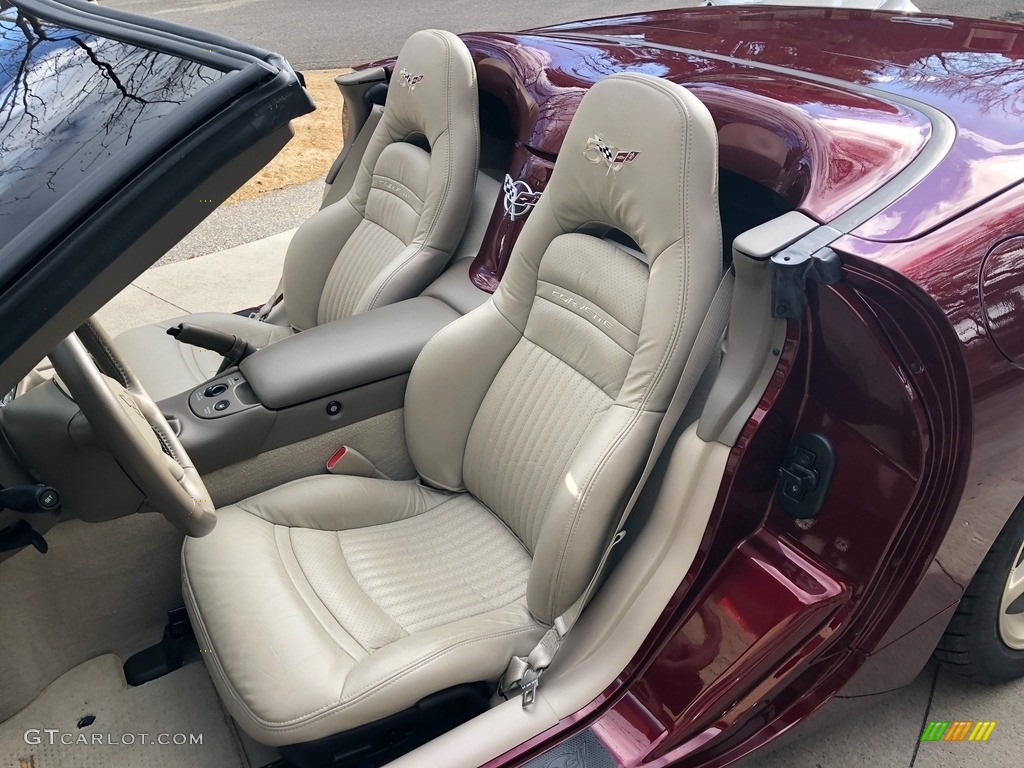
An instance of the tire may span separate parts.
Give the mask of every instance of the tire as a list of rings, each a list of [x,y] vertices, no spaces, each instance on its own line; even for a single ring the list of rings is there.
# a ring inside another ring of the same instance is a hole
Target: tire
[[[1014,511],[994,543],[971,582],[935,652],[935,656],[942,667],[960,676],[982,684],[997,684],[1024,677],[1024,597],[1019,596],[1024,576],[1024,501]],[[1004,596],[1012,607],[1012,612],[1003,612]],[[1015,590],[1008,591],[1012,571]]]

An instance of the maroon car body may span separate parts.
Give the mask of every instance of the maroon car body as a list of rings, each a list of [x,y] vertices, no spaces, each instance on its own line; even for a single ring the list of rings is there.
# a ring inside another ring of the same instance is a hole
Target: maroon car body
[[[779,369],[732,452],[712,520],[689,575],[632,662],[595,702],[489,765],[521,765],[588,728],[620,765],[727,765],[801,722],[833,697],[870,697],[908,684],[927,662],[980,562],[1024,492],[1024,366],[1024,298],[1020,276],[1024,247],[1024,88],[1024,28],[996,22],[850,11],[759,7],[664,12],[575,23],[514,34],[463,35],[477,62],[481,90],[505,104],[516,136],[508,173],[542,191],[579,98],[595,81],[622,69],[647,72],[686,85],[709,107],[719,130],[722,169],[771,191],[780,212],[793,208],[839,231],[831,246],[843,260],[842,283],[808,286],[809,312],[790,322]],[[775,498],[776,471],[794,434],[811,431],[828,436],[839,458],[821,514],[810,522],[791,518]],[[475,284],[494,290],[523,220],[501,216],[499,203],[472,273]]]

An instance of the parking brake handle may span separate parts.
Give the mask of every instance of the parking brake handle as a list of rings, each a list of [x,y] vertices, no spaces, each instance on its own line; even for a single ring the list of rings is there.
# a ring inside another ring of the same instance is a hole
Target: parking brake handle
[[[221,355],[224,359],[219,369],[218,374],[238,365],[241,361],[253,353],[258,351],[256,347],[244,339],[232,334],[187,323],[182,323],[167,329],[167,334],[176,338],[180,342],[212,351]]]

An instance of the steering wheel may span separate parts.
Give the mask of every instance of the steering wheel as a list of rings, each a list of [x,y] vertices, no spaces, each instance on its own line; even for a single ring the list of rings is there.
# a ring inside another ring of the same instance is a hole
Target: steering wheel
[[[50,356],[54,369],[95,432],[103,441],[120,466],[168,521],[189,536],[201,537],[213,530],[216,520],[216,512],[202,479],[163,414],[116,350],[109,337],[95,319],[91,319],[55,347]]]

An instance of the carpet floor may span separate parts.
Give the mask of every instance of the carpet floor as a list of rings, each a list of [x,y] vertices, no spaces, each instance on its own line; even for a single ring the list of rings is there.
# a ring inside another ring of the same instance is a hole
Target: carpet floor
[[[25,768],[247,768],[232,725],[222,707],[204,666],[196,662],[141,686],[131,687],[126,684],[119,657],[108,653],[90,660],[62,675],[25,708],[0,725],[0,765]]]

